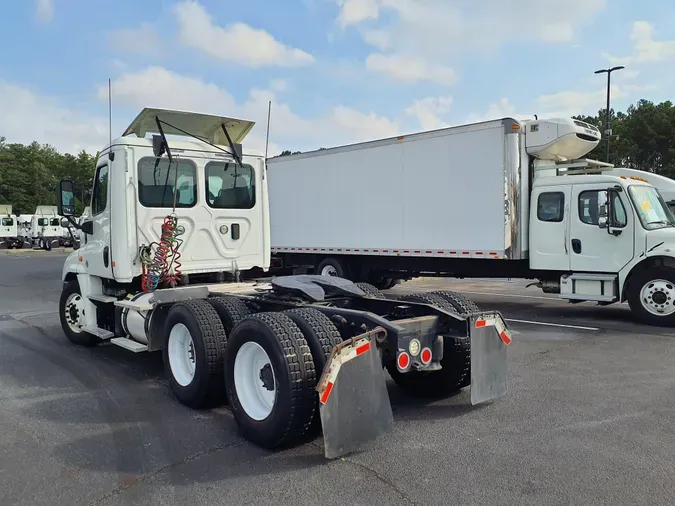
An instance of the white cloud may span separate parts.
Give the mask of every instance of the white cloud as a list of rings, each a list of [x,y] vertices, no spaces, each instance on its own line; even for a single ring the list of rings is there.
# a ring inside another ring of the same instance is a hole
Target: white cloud
[[[452,85],[455,81],[456,77],[455,71],[451,68],[443,65],[428,63],[412,55],[406,55],[402,54],[394,55],[386,55],[375,53],[368,56],[366,60],[366,68],[372,71],[378,72],[386,74],[395,80],[410,83],[415,83],[423,81],[430,81],[441,85],[448,86]]]
[[[223,27],[216,25],[211,17],[201,4],[193,0],[187,0],[175,5],[175,12],[179,26],[179,35],[181,42],[185,45],[202,51],[214,59],[233,62],[243,65],[256,68],[266,66],[297,67],[314,63],[314,56],[300,49],[290,47],[281,43],[264,30],[254,28],[244,23],[234,23]]]
[[[645,21],[637,21],[633,23],[630,38],[634,45],[634,55],[626,57],[618,57],[607,54],[603,54],[612,64],[621,65],[626,65],[632,63],[657,63],[671,60],[675,60],[675,40],[665,41],[659,41],[655,40],[655,29],[651,24]]]
[[[606,104],[606,86],[596,90],[590,91],[583,91],[571,90],[540,96],[537,100],[537,105],[542,108],[542,114],[560,116],[567,116],[585,113],[594,114],[598,111],[605,108]],[[655,85],[610,85],[610,99],[613,101],[627,98],[635,94],[656,89]]]
[[[155,56],[161,54],[162,50],[162,42],[154,26],[148,23],[142,23],[139,28],[131,29],[119,29],[108,33],[108,42],[112,49],[116,51],[132,53],[150,56]]]
[[[328,114],[313,118],[302,118],[292,111],[289,105],[280,100],[273,89],[251,89],[244,103],[239,103],[228,91],[212,83],[208,83],[192,77],[184,76],[160,67],[149,67],[142,71],[125,73],[112,83],[113,97],[117,106],[134,108],[153,107],[184,110],[243,118],[255,121],[257,126],[243,143],[256,150],[264,149],[269,100],[272,102],[270,138],[270,157],[283,149],[306,150],[368,140],[397,135],[400,131],[399,123],[371,112],[364,112],[340,105],[335,106]],[[99,99],[107,101],[107,85],[99,88]]]
[[[23,85],[0,82],[0,135],[5,136],[9,142],[18,142],[26,144],[36,141],[42,144],[49,143],[60,151],[76,154],[82,150],[95,154],[108,140],[108,118],[95,116],[62,106],[54,99],[32,91]]]
[[[454,81],[454,74],[451,70],[453,57],[466,55],[467,51],[494,51],[504,42],[541,40],[552,43],[569,42],[574,40],[578,28],[604,9],[606,0],[568,0],[563,6],[559,0],[523,0],[516,2],[500,0],[482,0],[478,2],[454,2],[447,0],[334,0],[339,8],[337,22],[343,29],[364,24],[362,35],[365,42],[384,54],[370,55],[366,63],[369,68],[376,68],[396,79],[408,82],[418,82],[425,79],[445,85]],[[413,69],[393,64],[403,59],[413,65]]]
[[[507,97],[502,97],[496,102],[490,103],[487,110],[483,113],[476,113],[470,114],[467,120],[469,123],[488,121],[507,117],[511,117],[518,120],[524,119],[533,118],[533,114],[518,112],[516,108]]]
[[[428,97],[414,101],[414,102],[404,110],[406,114],[416,117],[420,124],[422,130],[432,130],[446,127],[450,125],[442,120],[442,116],[446,114],[450,109],[453,102],[452,97],[449,96],[445,97]]]
[[[40,23],[47,24],[51,22],[54,16],[55,11],[54,0],[35,0],[36,17]]]
[[[290,84],[287,80],[283,79],[275,79],[270,82],[270,89],[273,91],[280,93],[284,92],[288,90],[290,86]]]

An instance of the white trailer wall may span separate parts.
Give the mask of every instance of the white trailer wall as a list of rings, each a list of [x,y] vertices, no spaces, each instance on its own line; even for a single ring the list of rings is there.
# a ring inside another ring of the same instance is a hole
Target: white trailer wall
[[[507,182],[506,159],[513,159],[513,153],[506,154],[505,123],[497,121],[423,133],[411,136],[270,159],[268,163],[272,251],[285,251],[292,248],[359,250],[377,250],[378,255],[398,250],[402,253],[465,254],[502,254],[510,245],[510,221],[504,210],[511,207],[505,194]]]

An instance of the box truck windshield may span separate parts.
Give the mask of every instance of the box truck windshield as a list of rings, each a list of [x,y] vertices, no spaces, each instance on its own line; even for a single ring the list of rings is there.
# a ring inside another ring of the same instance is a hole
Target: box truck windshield
[[[639,218],[644,228],[648,230],[672,226],[675,226],[675,220],[656,188],[648,186],[636,185],[630,185],[629,192],[638,213]]]
[[[2,225],[5,226],[13,226],[14,222],[15,221],[11,218],[2,218]]]

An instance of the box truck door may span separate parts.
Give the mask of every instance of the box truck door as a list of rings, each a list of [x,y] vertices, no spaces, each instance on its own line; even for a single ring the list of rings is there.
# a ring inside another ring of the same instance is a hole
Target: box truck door
[[[549,187],[534,187],[532,194],[529,238],[530,248],[530,268],[540,270],[567,271],[570,269],[570,254],[568,228],[569,224],[571,190],[571,186],[553,186]]]
[[[570,239],[571,259],[571,270],[576,271],[618,273],[634,256],[634,221],[633,212],[626,193],[611,192],[608,197],[612,199],[610,208],[613,215],[610,219],[612,226],[610,234],[607,228],[600,228],[600,210],[607,202],[608,196],[607,186],[600,187],[596,184],[582,184],[573,186],[572,214]]]

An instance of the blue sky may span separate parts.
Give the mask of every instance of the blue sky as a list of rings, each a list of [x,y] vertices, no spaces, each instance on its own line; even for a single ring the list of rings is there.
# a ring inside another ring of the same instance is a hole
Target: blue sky
[[[243,3],[220,0],[118,0],[114,3],[73,0],[15,0],[4,7],[0,23],[0,135],[11,141],[51,143],[62,151],[95,150],[107,141],[107,79],[113,79],[113,135],[118,135],[143,106],[174,108],[246,118],[258,122],[247,143],[257,148],[263,148],[268,100],[272,100],[271,155],[282,149],[307,150],[510,115],[518,117],[594,113],[605,104],[605,81],[592,71],[612,64],[625,64],[626,70],[613,75],[613,107],[623,110],[641,97],[656,101],[672,99],[675,82],[675,3],[658,0],[638,2],[622,0],[484,0],[477,2],[450,0],[253,0]]]

